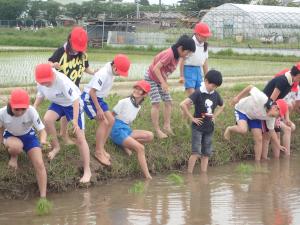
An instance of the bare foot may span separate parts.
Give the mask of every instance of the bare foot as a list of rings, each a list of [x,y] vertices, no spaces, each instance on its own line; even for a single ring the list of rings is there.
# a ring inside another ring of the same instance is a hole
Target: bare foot
[[[152,180],[152,176],[149,174],[150,175],[146,176],[146,179]]]
[[[111,157],[109,153],[105,150],[104,149],[105,156],[110,160]]]
[[[16,170],[17,170],[18,166],[17,159],[17,157],[11,157],[8,163],[8,166]]]
[[[170,127],[165,127],[163,128],[165,132],[169,135],[174,136],[175,135],[173,131]]]
[[[57,155],[60,150],[60,148],[53,148],[52,151],[49,152],[48,155],[49,160],[53,160],[53,158]]]
[[[230,127],[227,127],[224,133],[224,139],[228,141],[230,141]]]
[[[169,137],[167,135],[160,130],[156,131],[157,136],[159,139],[163,139]]]
[[[128,148],[124,148],[125,151],[128,156],[131,156],[132,155],[132,151]]]
[[[81,179],[80,178],[80,183],[86,183],[90,182],[91,175],[91,171],[89,170],[87,171],[85,171]]]
[[[98,161],[99,162],[104,165],[107,166],[111,166],[111,162],[109,160],[105,155],[105,152],[104,154],[99,152],[95,152],[95,156],[94,154],[95,157]]]

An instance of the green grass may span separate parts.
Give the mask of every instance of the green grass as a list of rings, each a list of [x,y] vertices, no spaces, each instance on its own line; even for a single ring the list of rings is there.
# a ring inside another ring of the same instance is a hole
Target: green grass
[[[248,175],[253,173],[255,169],[252,165],[247,164],[243,163],[241,163],[236,167],[235,171],[242,175]]]
[[[178,185],[182,185],[184,182],[183,177],[177,174],[173,173],[169,174],[167,178],[169,179],[168,180],[174,184]]]
[[[145,187],[143,182],[139,181],[135,183],[129,188],[128,192],[131,193],[140,193],[138,194],[144,193]]]
[[[52,212],[53,204],[54,203],[52,203],[45,198],[40,198],[36,204],[36,213],[38,216],[42,216],[50,214]]]

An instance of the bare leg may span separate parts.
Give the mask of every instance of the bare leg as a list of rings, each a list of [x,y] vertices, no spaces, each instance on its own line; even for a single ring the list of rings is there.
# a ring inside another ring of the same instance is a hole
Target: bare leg
[[[237,125],[232,126],[228,126],[225,130],[224,135],[224,139],[228,140],[229,142],[231,133],[232,132],[243,134],[246,134],[248,129],[248,126],[247,121],[243,120],[239,120],[238,122],[237,120]]]
[[[273,154],[273,157],[277,159],[279,159],[280,155],[280,149],[275,145],[273,140],[270,139],[271,146]],[[279,143],[281,142],[280,133],[281,132],[276,132],[277,140],[278,138]]]
[[[193,171],[196,161],[201,157],[197,154],[192,154],[189,159],[188,164],[188,173],[192,174],[193,172]]]
[[[262,153],[262,158],[263,160],[267,160],[268,158],[268,152],[269,148],[270,138],[269,132],[265,132],[264,134],[263,132],[263,140],[262,144],[263,142],[262,148],[263,146]]]
[[[60,123],[61,127],[60,128],[60,135],[63,139],[64,143],[68,145],[72,145],[75,144],[73,140],[69,137],[68,130],[67,131],[68,125],[67,127],[68,123],[67,119],[64,115],[62,118],[61,116]]]
[[[15,137],[10,137],[5,140],[5,145],[8,149],[8,153],[10,154],[10,159],[8,163],[8,166],[14,169],[17,169],[18,167],[17,158],[18,160],[18,155],[22,153],[23,148],[23,144],[19,138]]]
[[[152,103],[151,111],[151,115],[152,123],[156,133],[157,137],[163,139],[161,138],[166,138],[168,137],[165,133],[164,134],[161,130],[159,126],[159,115],[160,103]]]
[[[289,156],[290,154],[291,135],[292,131],[296,130],[295,129],[295,124],[291,124],[293,125],[290,127],[283,123],[281,123],[281,125],[283,132],[283,136],[282,143],[285,148],[286,146],[287,152],[286,150],[285,155]]]
[[[43,160],[42,155],[41,149],[36,147],[37,148],[31,148],[33,149],[29,150],[28,155],[34,167],[38,184],[39,189],[40,193],[40,197],[46,197],[47,181],[47,175]]]
[[[143,172],[144,176],[148,179],[152,179],[152,178],[149,172],[145,155],[145,149],[143,145],[130,136],[129,137],[125,139],[122,145],[123,147],[131,149],[136,151],[137,153],[138,160]]]
[[[133,130],[131,135],[130,136],[139,142],[142,143],[142,144],[151,142],[153,140],[154,136],[152,132],[144,130]]]
[[[51,110],[48,110],[45,115],[44,118],[44,120],[46,131],[51,140],[50,142],[51,142],[52,151],[49,152],[48,157],[51,161],[56,155],[60,151],[60,147],[55,126],[55,123],[56,121],[59,117],[57,113]]]
[[[172,106],[172,102],[170,101],[165,101],[164,106],[164,124],[163,129],[168,133],[166,134],[174,135],[174,132],[172,131],[171,124],[171,116]]]
[[[77,130],[76,133],[76,138],[77,136],[76,142],[77,146],[78,146],[83,164],[84,173],[81,179],[80,180],[81,183],[87,183],[89,182],[91,177],[90,162],[90,156],[89,147],[86,140],[84,130]]]
[[[201,172],[207,172],[208,163],[209,159],[209,157],[205,156],[201,156]]]
[[[255,157],[255,161],[260,161],[262,153],[262,130],[257,128],[252,128],[251,131],[253,135],[254,143],[254,149]]]

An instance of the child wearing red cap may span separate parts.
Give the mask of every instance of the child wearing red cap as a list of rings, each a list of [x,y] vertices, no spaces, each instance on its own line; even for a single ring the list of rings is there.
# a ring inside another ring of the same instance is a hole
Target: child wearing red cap
[[[46,197],[47,179],[46,171],[43,160],[40,143],[46,145],[46,138],[47,136],[44,125],[41,120],[38,113],[35,108],[30,105],[30,99],[28,93],[24,90],[19,88],[12,91],[7,106],[0,109],[0,142],[7,148],[10,155],[10,159],[8,165],[16,170],[18,166],[17,160],[18,155],[22,153],[22,150],[26,152],[32,163],[35,170],[40,193],[40,197],[44,198]],[[33,127],[40,133],[40,142],[39,141],[35,131]]]
[[[105,97],[107,97],[112,87],[115,76],[127,77],[130,66],[130,62],[127,56],[122,54],[119,54],[115,56],[113,61],[108,63],[95,74],[91,80],[85,87],[81,97],[84,102],[84,110],[90,119],[96,119],[99,125],[96,132],[96,142],[95,157],[98,161],[104,165],[109,166],[111,165],[109,153],[106,152],[104,146],[110,133],[112,127],[114,123],[114,118],[107,104],[104,100]]]
[[[113,142],[118,145],[123,147],[127,154],[131,156],[131,150],[136,151],[139,163],[142,169],[144,176],[148,179],[152,179],[152,178],[149,172],[145,155],[145,148],[143,144],[153,141],[153,133],[149,131],[143,130],[132,130],[129,125],[133,122],[141,108],[141,104],[149,92],[151,87],[149,83],[143,80],[140,80],[134,85],[132,94],[128,97],[119,101],[113,109],[113,113],[115,117],[115,122],[112,128],[110,136]]]
[[[268,83],[265,87],[263,91],[269,98],[268,102],[266,103],[266,107],[270,107],[275,100],[281,99],[286,97],[291,90],[295,82],[300,82],[300,63],[295,64],[290,70],[279,76],[275,77],[271,80]],[[278,126],[276,129],[279,133],[281,129],[284,130],[283,139],[283,144],[286,148],[285,154],[290,156],[290,147],[291,133],[295,128],[295,126],[290,119],[289,115],[289,111],[286,112],[283,122],[281,121],[277,122]],[[263,147],[262,158],[267,159],[268,151],[270,140],[270,136],[267,131],[263,136]],[[277,147],[271,142],[273,150]],[[276,149],[275,152],[279,152]]]
[[[60,72],[64,74],[71,80],[79,87],[80,82],[84,71],[85,72],[93,76],[95,72],[90,68],[88,60],[88,56],[86,53],[88,38],[87,32],[81,27],[74,27],[69,35],[66,43],[62,47],[58,48],[48,60],[50,64]],[[74,144],[72,140],[69,137],[67,130],[67,121],[66,117],[61,117],[61,127],[60,134],[64,140],[68,144]]]
[[[195,52],[195,44],[194,40],[186,35],[184,35],[179,38],[177,42],[169,48],[161,52],[155,56],[152,63],[149,67],[145,75],[145,80],[150,83],[151,86],[150,97],[152,105],[151,111],[151,115],[152,123],[158,138],[168,138],[167,134],[174,134],[171,128],[171,120],[172,100],[171,96],[169,92],[169,87],[167,81],[169,75],[175,71],[180,58],[186,58],[191,52]],[[166,133],[162,131],[159,125],[159,120],[160,102],[164,100],[164,123],[163,128]]]
[[[284,100],[280,99],[274,102],[270,108],[266,108],[265,105],[268,100],[268,98],[265,94],[255,87],[250,85],[243,90],[233,99],[232,103],[235,104],[235,109],[236,125],[227,127],[224,134],[224,138],[227,140],[230,140],[230,135],[233,131],[235,133],[246,134],[249,128],[253,134],[255,159],[256,161],[260,161],[262,156],[262,130],[265,132],[264,126],[262,125],[262,121],[264,121],[271,137],[276,145],[276,149],[278,149],[278,152],[273,152],[275,157],[278,157],[279,151],[282,150],[286,151],[286,148],[280,145],[275,132],[275,119],[279,117],[283,117],[288,109],[287,103]]]
[[[195,52],[190,54],[186,59],[180,59],[180,83],[184,83],[185,89],[188,96],[192,94],[195,90],[199,88],[202,82],[202,74],[206,74],[208,71],[208,48],[207,50],[208,45],[207,40],[212,34],[209,27],[206,23],[200,22],[195,25],[194,31],[194,36],[191,38],[194,40],[196,48]]]
[[[55,127],[55,122],[63,116],[66,116],[67,120],[72,122],[74,132],[76,136],[76,143],[79,149],[81,157],[82,157],[84,173],[80,180],[81,183],[86,183],[90,181],[91,173],[89,163],[90,165],[89,147],[86,140],[84,130],[84,114],[82,108],[83,103],[81,101],[80,95],[81,93],[78,87],[68,78],[63,74],[57,71],[50,66],[50,64],[40,64],[36,66],[35,77],[37,83],[37,91],[38,91],[34,105],[36,109],[42,101],[46,98],[50,100],[51,104],[48,109],[44,117],[47,134],[51,137],[51,141],[52,151],[48,155],[49,159],[52,160],[60,150],[60,146]]]

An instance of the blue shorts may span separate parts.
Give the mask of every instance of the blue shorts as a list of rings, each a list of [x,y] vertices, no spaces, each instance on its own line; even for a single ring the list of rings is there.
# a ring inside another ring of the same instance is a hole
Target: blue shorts
[[[48,109],[49,110],[51,110],[55,112],[59,115],[59,118],[66,116],[68,122],[69,121],[73,120],[73,106],[62,106],[55,103],[51,103],[51,104]],[[84,114],[82,110],[79,110],[78,122],[78,126],[82,129],[86,128],[85,127],[84,120]]]
[[[251,129],[255,128],[262,129],[262,122],[261,120],[257,120],[257,119],[252,120],[247,117],[248,116],[244,114],[239,111],[235,110],[235,115],[236,121],[243,120],[247,121],[248,127]]]
[[[20,139],[23,144],[23,149],[27,154],[32,148],[39,147],[40,149],[40,144],[39,139],[38,139],[34,130],[35,129],[31,129],[28,133],[20,136],[15,136],[6,130],[5,131],[3,135],[4,139],[6,139],[10,137],[15,137],[19,139]]]
[[[201,86],[202,78],[202,72],[200,66],[192,66],[184,65],[184,78],[185,82],[184,84],[186,89],[191,88],[197,89]]]
[[[83,92],[81,96],[82,99],[84,103],[84,107],[83,107],[85,112],[90,119],[94,119],[96,117],[97,111],[95,106],[90,96],[85,92]],[[104,113],[105,112],[109,110],[108,104],[102,99],[104,98],[97,98],[98,100],[98,102]],[[87,96],[89,96],[88,100],[87,101]]]
[[[129,125],[118,119],[116,119],[114,124],[112,128],[110,136],[113,142],[116,144],[121,146],[126,138],[130,136],[132,132],[132,131]]]

